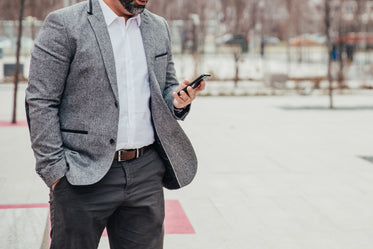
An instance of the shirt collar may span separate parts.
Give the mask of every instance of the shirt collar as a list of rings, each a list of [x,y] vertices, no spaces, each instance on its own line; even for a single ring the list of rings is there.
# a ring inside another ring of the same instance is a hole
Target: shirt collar
[[[114,11],[102,0],[99,0],[100,5],[105,19],[105,21],[107,25],[108,26],[118,17]],[[129,18],[131,19],[135,19],[137,23],[137,24],[139,27],[141,23],[141,19],[140,15],[134,15],[136,16]]]

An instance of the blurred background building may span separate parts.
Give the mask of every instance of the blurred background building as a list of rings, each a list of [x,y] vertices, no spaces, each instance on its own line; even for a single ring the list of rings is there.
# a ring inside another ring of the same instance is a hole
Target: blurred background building
[[[171,29],[176,63],[180,78],[190,78],[203,71],[212,73],[217,84],[231,84],[238,86],[255,87],[257,94],[260,89],[267,88],[269,95],[284,90],[294,90],[299,93],[306,94],[319,89],[326,89],[328,85],[327,75],[330,66],[332,86],[341,89],[371,89],[373,73],[373,0],[218,0],[214,1],[150,0],[148,7],[151,11],[167,18]],[[0,2],[0,82],[11,81],[14,70],[20,0],[5,0]],[[23,31],[21,49],[20,67],[23,78],[27,79],[31,46],[45,17],[50,11],[80,2],[79,0],[26,0],[23,22]],[[239,94],[252,94],[249,90],[242,90]],[[330,15],[326,16],[327,8],[330,8]]]

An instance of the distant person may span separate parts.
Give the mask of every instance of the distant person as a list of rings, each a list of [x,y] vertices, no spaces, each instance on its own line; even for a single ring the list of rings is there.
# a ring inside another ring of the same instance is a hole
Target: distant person
[[[333,61],[337,61],[339,57],[339,51],[336,44],[333,44],[332,47],[331,53],[331,57]]]
[[[354,45],[352,44],[347,44],[346,46],[346,50],[347,58],[349,63],[352,63],[354,58]]]
[[[191,182],[196,173],[197,161],[191,144],[178,124],[176,119],[185,119],[197,92],[204,89],[204,82],[196,89],[189,88],[179,96],[175,93],[185,87],[188,81],[179,84],[175,75],[168,25],[164,19],[146,10],[147,0],[90,0],[51,13],[46,19],[33,48],[28,86],[26,92],[26,108],[32,145],[36,160],[36,171],[50,189],[51,249],[97,249],[102,232],[106,226],[111,249],[163,249],[163,237],[164,205],[163,186],[172,189],[183,187]]]
[[[265,51],[265,46],[266,44],[263,38],[260,43],[260,51],[261,57],[264,57]]]

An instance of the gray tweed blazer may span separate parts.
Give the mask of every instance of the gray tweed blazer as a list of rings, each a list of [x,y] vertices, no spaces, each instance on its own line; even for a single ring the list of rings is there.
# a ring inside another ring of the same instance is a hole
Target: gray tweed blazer
[[[98,182],[107,172],[111,166],[116,146],[119,111],[118,91],[113,52],[107,27],[98,0],[93,0],[91,5],[85,2],[53,12],[47,17],[32,50],[32,55],[28,86],[26,90],[26,112],[29,123],[31,142],[36,160],[36,171],[49,187],[59,178],[65,176],[72,185],[88,185]],[[191,182],[197,172],[197,160],[191,143],[179,125],[174,114],[172,93],[178,85],[173,62],[168,25],[164,19],[145,10],[141,15],[141,29],[146,55],[151,92],[150,108],[158,147],[167,167],[163,186],[172,189],[183,187]]]

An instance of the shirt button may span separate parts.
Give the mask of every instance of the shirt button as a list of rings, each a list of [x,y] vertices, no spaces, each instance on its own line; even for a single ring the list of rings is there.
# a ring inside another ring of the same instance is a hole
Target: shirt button
[[[115,143],[115,139],[110,139],[109,143],[110,141],[110,144],[114,145],[113,144]]]

